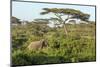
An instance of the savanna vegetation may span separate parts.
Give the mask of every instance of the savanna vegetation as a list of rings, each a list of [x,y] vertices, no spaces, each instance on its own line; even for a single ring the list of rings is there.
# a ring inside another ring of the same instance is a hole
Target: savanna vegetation
[[[44,9],[52,12],[57,15],[58,17],[52,19],[56,19],[58,22],[62,22],[62,24],[65,24],[61,27],[50,27],[46,24],[50,23],[46,20],[46,22],[42,21],[44,20],[39,21],[35,22],[37,21],[28,22],[27,24],[23,25],[19,24],[15,25],[12,25],[11,29],[12,47],[12,65],[34,65],[43,64],[66,63],[83,62],[95,61],[96,59],[96,53],[95,34],[95,30],[96,26],[95,22],[90,22],[86,20],[90,17],[89,16],[88,14],[84,14],[79,11],[74,10],[76,11],[70,9],[66,10],[62,10],[66,12],[60,13],[61,9],[60,8],[58,12],[58,9]],[[27,46],[32,42],[42,40],[40,39],[44,39],[47,40],[48,44],[49,45],[45,48],[38,50],[31,50],[31,51],[27,49]],[[65,21],[67,21],[68,18],[64,20],[61,19],[63,18],[59,18],[65,14],[68,14],[68,16],[71,15],[71,18],[74,17],[72,18],[76,17],[88,22],[88,24],[81,24],[83,23],[77,24],[66,24]],[[44,12],[41,14],[50,13],[48,12]],[[62,14],[60,15],[58,16],[58,14]],[[65,28],[63,27],[67,27],[67,29]],[[50,18],[49,20],[51,20]],[[75,12],[72,12],[73,11]]]

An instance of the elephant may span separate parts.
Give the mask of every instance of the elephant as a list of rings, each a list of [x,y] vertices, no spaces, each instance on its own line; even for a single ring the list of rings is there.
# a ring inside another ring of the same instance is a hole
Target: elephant
[[[46,40],[45,39],[41,39],[43,40],[31,42],[28,46],[29,51],[30,50],[34,50],[43,49],[43,48],[48,46],[48,44]]]

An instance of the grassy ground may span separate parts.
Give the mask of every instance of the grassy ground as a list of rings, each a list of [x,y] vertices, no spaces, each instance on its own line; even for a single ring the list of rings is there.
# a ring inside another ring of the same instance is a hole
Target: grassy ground
[[[85,62],[94,61],[96,60],[95,49],[95,23],[90,23],[92,24],[86,24],[70,25],[66,25],[66,26],[68,30],[68,35],[66,36],[64,32],[63,28],[56,28],[58,29],[53,28],[49,28],[49,27],[45,25],[29,24],[23,26],[21,25],[16,26],[12,26],[12,49],[13,47],[12,52],[12,64],[15,65],[29,65],[33,64],[31,65],[43,64],[60,63],[66,63],[81,62]],[[44,38],[45,38],[49,44],[48,47],[40,50],[34,51],[30,51],[27,49],[26,49],[29,44],[33,41],[35,41],[43,39]],[[41,31],[43,32],[45,33],[41,33]]]

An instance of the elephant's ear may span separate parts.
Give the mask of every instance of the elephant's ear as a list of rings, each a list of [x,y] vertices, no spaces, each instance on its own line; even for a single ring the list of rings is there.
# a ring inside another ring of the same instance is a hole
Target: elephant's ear
[[[44,39],[40,40],[40,44],[43,45],[44,40],[42,40]]]
[[[45,41],[42,41],[42,45],[44,46],[45,45]]]
[[[43,43],[44,47],[47,47],[48,46],[48,42],[45,40]]]

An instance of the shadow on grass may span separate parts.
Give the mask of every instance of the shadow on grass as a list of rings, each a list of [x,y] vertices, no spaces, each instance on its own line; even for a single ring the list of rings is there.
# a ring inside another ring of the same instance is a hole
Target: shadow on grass
[[[21,66],[34,65],[40,65],[51,64],[55,64],[66,63],[64,62],[69,63],[72,61],[70,60],[68,60],[61,56],[30,56],[32,57],[24,56],[19,56],[21,57],[16,57],[16,60],[15,58],[11,59],[14,61],[12,61],[12,65],[13,67],[16,66]]]
[[[68,63],[74,63],[76,62],[71,62],[73,61],[69,58],[65,58],[62,56],[48,56],[43,55],[39,56],[30,56],[32,57],[26,56],[22,56],[18,57],[15,59],[13,59],[12,66],[13,67],[20,66],[24,66],[37,65],[41,65],[54,64]],[[77,61],[80,62],[90,62],[90,60],[87,60],[87,59],[83,61]],[[94,61],[96,60],[91,60]]]

